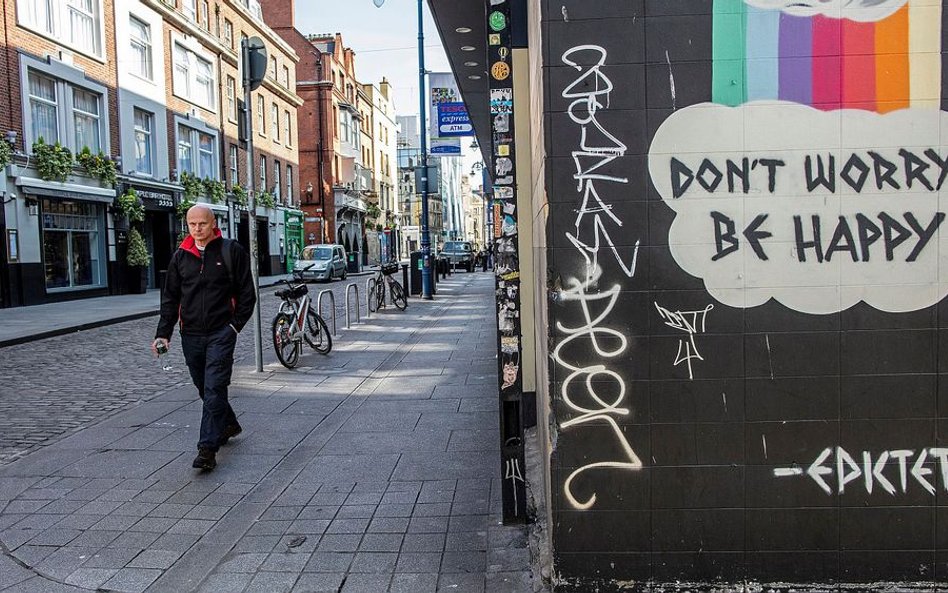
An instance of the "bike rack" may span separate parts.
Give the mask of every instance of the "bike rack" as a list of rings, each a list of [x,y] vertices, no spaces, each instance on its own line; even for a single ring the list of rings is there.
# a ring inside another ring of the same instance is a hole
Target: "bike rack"
[[[351,329],[350,314],[350,290],[354,288],[355,297],[355,301],[356,323],[361,323],[360,302],[358,285],[355,283],[349,283],[346,288],[346,329]]]
[[[371,292],[372,292],[370,288],[371,284],[375,279],[374,276],[366,279],[366,299],[367,319],[371,317],[371,310],[369,302],[369,298],[373,298]]]
[[[332,315],[331,322],[332,320],[332,332],[333,336],[339,336],[336,327],[336,311],[333,292],[329,289],[323,289],[318,295],[316,303],[317,311],[319,315],[324,317],[322,309],[322,300],[324,295],[328,294],[330,302]]]

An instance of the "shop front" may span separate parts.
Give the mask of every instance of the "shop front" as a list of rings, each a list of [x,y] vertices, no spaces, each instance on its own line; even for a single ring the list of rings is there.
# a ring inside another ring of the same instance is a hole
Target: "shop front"
[[[14,228],[7,228],[6,232],[14,231],[16,239],[16,262],[7,254],[11,274],[16,277],[16,294],[9,295],[11,304],[29,305],[107,295],[109,290],[110,278],[108,266],[108,207],[114,200],[115,190],[69,183],[51,183],[28,177],[17,177],[15,182],[19,196]]]
[[[285,271],[289,273],[293,270],[296,259],[304,246],[304,234],[303,225],[304,215],[302,211],[292,210],[284,210],[285,236]]]
[[[175,186],[164,184],[140,182],[125,183],[123,191],[134,190],[145,208],[145,219],[141,225],[148,252],[152,257],[147,274],[147,285],[149,289],[160,288],[172,256],[177,247],[177,237],[181,230],[176,214],[177,195],[180,189]]]

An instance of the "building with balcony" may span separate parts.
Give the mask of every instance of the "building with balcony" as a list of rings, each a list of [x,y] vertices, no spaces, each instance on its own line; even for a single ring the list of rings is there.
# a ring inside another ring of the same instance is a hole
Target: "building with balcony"
[[[363,90],[371,106],[368,111],[371,145],[367,150],[365,163],[373,171],[373,194],[379,210],[378,222],[382,227],[379,244],[390,258],[401,258],[400,220],[402,205],[399,199],[399,194],[395,171],[397,160],[397,126],[392,87],[385,78],[377,85],[364,83]]]

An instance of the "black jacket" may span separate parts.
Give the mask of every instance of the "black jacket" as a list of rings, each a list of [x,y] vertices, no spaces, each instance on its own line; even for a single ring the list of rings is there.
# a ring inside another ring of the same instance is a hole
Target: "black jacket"
[[[203,257],[189,235],[173,255],[169,265],[161,297],[160,316],[156,338],[171,339],[175,322],[179,322],[179,332],[190,334],[208,334],[230,324],[239,332],[251,317],[256,300],[250,267],[249,255],[243,247],[234,242],[218,237],[207,244]],[[232,247],[232,269],[229,275],[221,250],[226,244]]]

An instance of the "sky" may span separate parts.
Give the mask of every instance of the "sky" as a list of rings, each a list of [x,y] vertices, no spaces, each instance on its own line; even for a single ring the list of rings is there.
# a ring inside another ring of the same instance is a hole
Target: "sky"
[[[378,84],[384,76],[394,88],[396,111],[398,115],[417,115],[419,107],[418,98],[418,57],[417,0],[386,0],[380,9],[370,0],[296,0],[296,28],[303,34],[341,33],[344,45],[353,49],[356,54],[356,75],[360,83]],[[424,2],[425,68],[431,72],[450,72],[449,62],[441,44],[441,40],[425,0]],[[467,171],[479,159],[479,153],[469,148],[470,142],[462,140]]]
[[[399,115],[413,115],[418,113],[417,0],[386,0],[381,8],[376,8],[372,0],[296,0],[296,28],[303,33],[341,33],[345,45],[352,48],[356,54],[356,74],[360,82],[378,84],[385,76],[395,89],[395,106]],[[451,71],[437,30],[424,1],[425,23],[426,69],[435,72]]]

